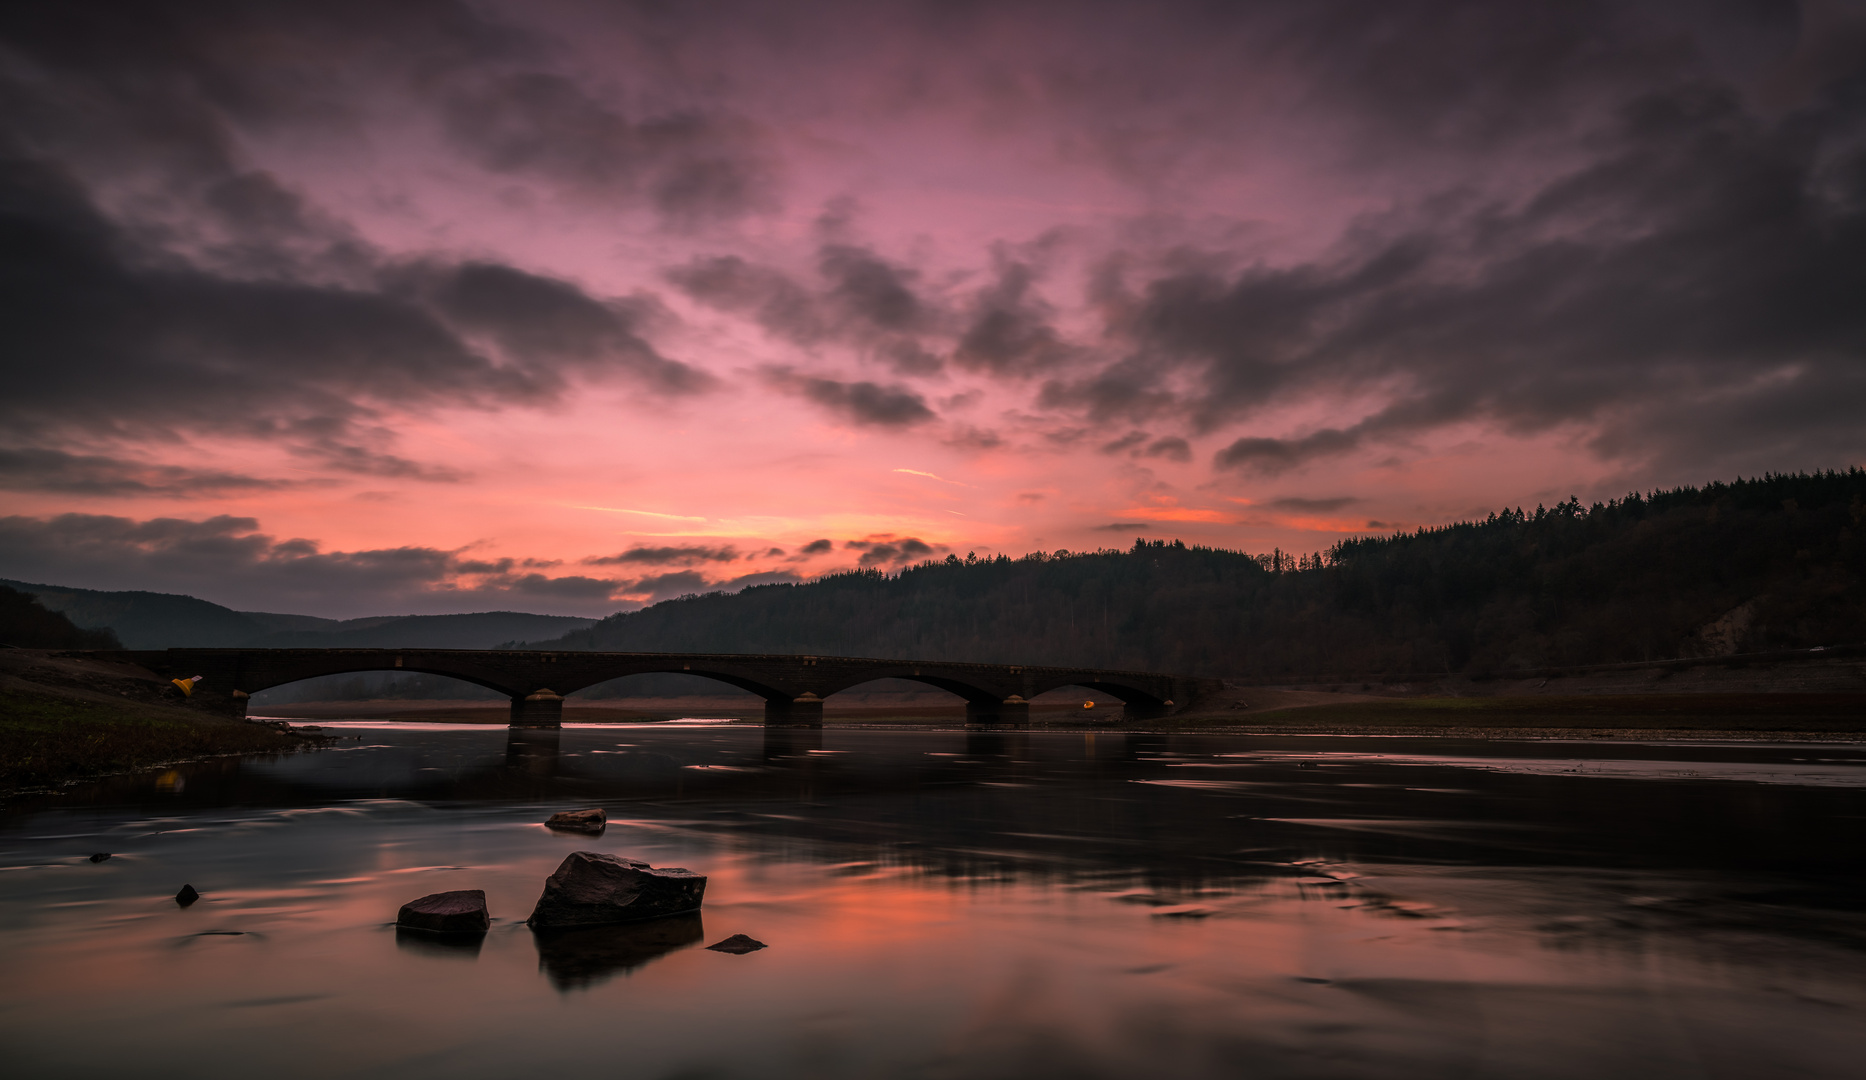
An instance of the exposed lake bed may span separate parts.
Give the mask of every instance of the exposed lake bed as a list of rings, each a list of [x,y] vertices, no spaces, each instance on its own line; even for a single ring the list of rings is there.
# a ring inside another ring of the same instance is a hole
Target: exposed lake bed
[[[0,823],[0,1029],[18,1076],[216,1075],[501,1076],[605,1067],[645,1076],[1110,1076],[1166,1070],[1189,1076],[1645,1076],[1850,1075],[1866,1046],[1866,911],[1866,745],[1666,743],[832,728],[793,730],[713,723],[572,726],[556,734],[463,725],[336,723],[333,749],[264,759],[225,759],[14,798]],[[548,874],[579,849],[707,874],[706,908],[698,915],[542,936],[523,926]],[[395,931],[397,908],[426,893],[484,889],[492,930],[465,946]],[[606,807],[600,837],[545,829],[551,812]],[[736,955],[704,947],[742,934],[768,947]],[[187,909],[171,899],[184,882],[202,893]]]

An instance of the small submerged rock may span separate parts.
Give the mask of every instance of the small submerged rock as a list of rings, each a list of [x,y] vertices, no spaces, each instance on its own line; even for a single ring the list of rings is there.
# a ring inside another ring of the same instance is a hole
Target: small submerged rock
[[[107,860],[113,857],[113,853],[103,853],[95,853],[89,856],[89,861],[93,863],[99,863]]]
[[[191,884],[185,884],[174,898],[177,904],[184,908],[196,902],[201,896]]]
[[[403,905],[399,910],[396,924],[399,929],[409,929],[441,934],[461,935],[486,933],[491,925],[483,889],[451,891],[427,895]]]
[[[560,812],[552,815],[545,824],[549,828],[562,831],[572,831],[593,834],[601,834],[606,829],[606,815],[603,809],[594,809]]]
[[[696,911],[701,905],[707,877],[682,868],[654,868],[650,864],[609,854],[583,851],[570,854],[550,877],[527,923],[536,930],[625,923]]]
[[[745,954],[766,948],[766,944],[743,934],[735,934],[730,937],[707,947],[708,950],[737,955]]]

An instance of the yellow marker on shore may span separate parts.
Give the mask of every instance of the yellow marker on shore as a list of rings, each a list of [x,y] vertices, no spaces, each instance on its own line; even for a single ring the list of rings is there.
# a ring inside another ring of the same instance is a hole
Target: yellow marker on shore
[[[186,679],[171,679],[172,684],[179,688],[185,697],[191,697],[195,685],[203,680],[202,676],[197,675]]]
[[[1091,701],[1086,701],[1082,704],[1084,709],[1091,709],[1094,707],[1094,703]]]

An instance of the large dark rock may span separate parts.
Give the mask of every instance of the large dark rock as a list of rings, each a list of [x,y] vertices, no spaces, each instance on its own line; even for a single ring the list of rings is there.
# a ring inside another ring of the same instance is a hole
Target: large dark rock
[[[182,907],[186,907],[197,901],[201,894],[190,884],[185,884],[175,897],[175,901]]]
[[[535,929],[569,928],[639,921],[699,910],[707,878],[682,868],[653,868],[647,863],[595,852],[576,852],[567,857],[546,882],[544,890],[527,922]]]
[[[458,935],[483,934],[489,929],[490,921],[484,892],[480,890],[458,890],[427,895],[403,905],[398,912],[397,928]]]
[[[606,815],[604,809],[596,809],[560,812],[552,815],[545,823],[547,827],[555,830],[572,831],[600,835],[606,828]]]

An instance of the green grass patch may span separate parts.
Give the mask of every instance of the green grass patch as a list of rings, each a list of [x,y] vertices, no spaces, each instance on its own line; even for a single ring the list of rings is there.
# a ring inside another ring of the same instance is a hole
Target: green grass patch
[[[123,771],[181,759],[224,754],[278,751],[302,745],[301,740],[268,727],[207,719],[199,720],[51,695],[8,689],[0,691],[0,789],[47,784],[80,777]]]

